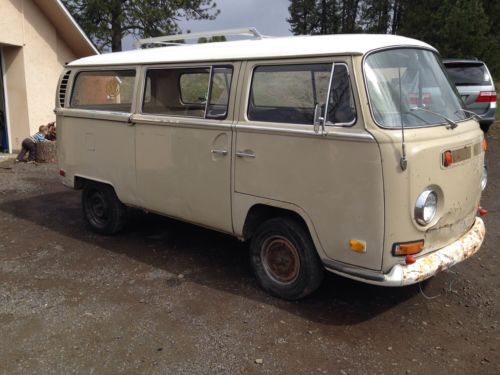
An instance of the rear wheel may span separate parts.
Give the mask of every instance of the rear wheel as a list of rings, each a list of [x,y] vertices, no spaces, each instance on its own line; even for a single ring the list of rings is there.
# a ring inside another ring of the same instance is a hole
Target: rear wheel
[[[123,227],[126,221],[126,207],[118,198],[113,188],[108,185],[93,182],[85,185],[82,194],[82,207],[85,218],[91,229],[99,234],[110,235],[118,233]]]
[[[274,218],[265,222],[258,228],[251,241],[251,263],[257,279],[262,288],[273,295],[289,300],[293,300],[305,297],[315,291],[320,285],[324,276],[324,271],[309,233],[303,225],[295,220],[288,218]]]

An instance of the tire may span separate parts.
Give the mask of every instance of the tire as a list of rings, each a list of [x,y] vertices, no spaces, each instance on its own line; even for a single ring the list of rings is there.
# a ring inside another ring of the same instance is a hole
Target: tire
[[[487,133],[491,125],[491,123],[487,123],[485,124],[480,124],[480,126],[484,133]]]
[[[117,233],[124,227],[126,220],[126,207],[118,198],[113,188],[108,185],[93,182],[85,184],[82,194],[82,207],[85,219],[92,230],[97,233],[105,235],[112,235]]]
[[[260,225],[251,240],[250,251],[251,262],[255,276],[263,289],[273,295],[288,300],[294,300],[302,298],[312,293],[320,286],[324,276],[324,270],[309,233],[304,226],[295,220],[288,218],[281,217],[271,219]]]

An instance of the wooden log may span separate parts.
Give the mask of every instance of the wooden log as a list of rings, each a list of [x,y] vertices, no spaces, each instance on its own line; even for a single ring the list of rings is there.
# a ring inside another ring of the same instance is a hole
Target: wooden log
[[[36,161],[42,163],[57,163],[57,150],[55,141],[47,141],[45,142],[40,142],[36,144]]]

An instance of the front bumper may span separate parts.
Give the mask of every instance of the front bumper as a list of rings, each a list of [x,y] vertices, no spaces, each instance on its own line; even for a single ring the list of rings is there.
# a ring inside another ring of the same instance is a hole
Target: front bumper
[[[472,228],[456,241],[436,251],[417,258],[416,262],[410,265],[403,263],[395,265],[387,274],[376,273],[376,272],[357,269],[350,267],[336,265],[329,262],[325,264],[326,268],[333,272],[356,280],[372,284],[384,286],[402,286],[414,284],[430,278],[439,272],[449,268],[458,263],[474,255],[480,248],[485,236],[485,228],[484,223],[481,218],[477,217]]]

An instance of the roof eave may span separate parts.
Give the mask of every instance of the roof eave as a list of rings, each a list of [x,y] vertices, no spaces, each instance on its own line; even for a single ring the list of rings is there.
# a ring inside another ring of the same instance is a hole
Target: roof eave
[[[80,58],[99,54],[99,51],[69,12],[62,2],[59,0],[34,0],[35,3],[45,15],[52,23],[56,29],[59,37],[65,41],[73,52]]]

